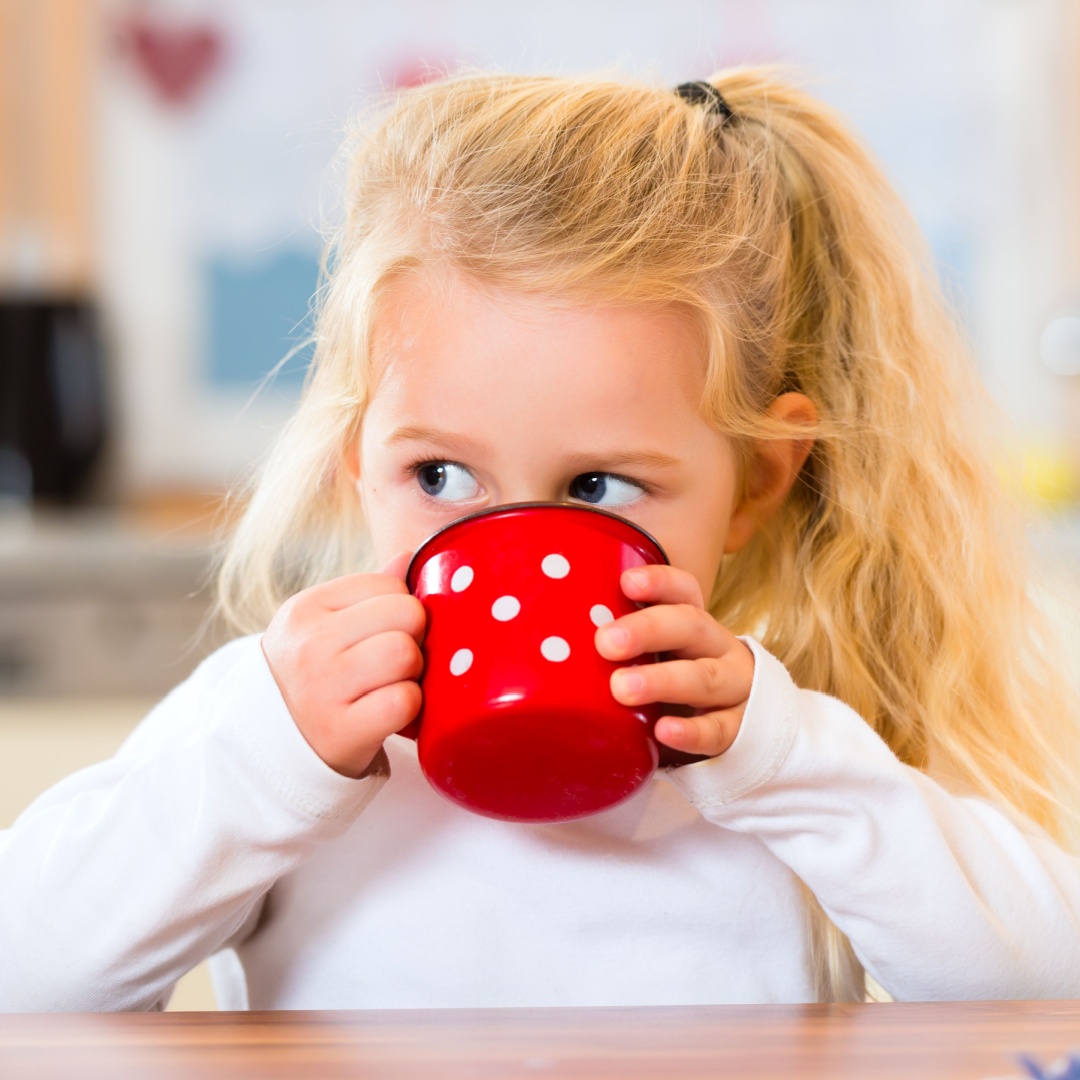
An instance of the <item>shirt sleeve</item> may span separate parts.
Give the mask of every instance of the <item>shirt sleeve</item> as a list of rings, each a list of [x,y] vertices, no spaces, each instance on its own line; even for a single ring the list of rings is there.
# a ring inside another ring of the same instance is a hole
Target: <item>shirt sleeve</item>
[[[729,830],[755,835],[811,889],[835,925],[846,934],[865,969],[897,1000],[1080,998],[1080,863],[1033,824],[986,799],[955,795],[921,772],[903,764],[860,716],[834,697],[797,688],[783,664],[752,638],[742,637],[755,655],[755,676],[740,732],[729,750],[719,757],[670,770],[669,778],[709,821]]]
[[[344,832],[385,782],[390,770],[383,752],[359,781],[334,772],[315,754],[293,722],[263,656],[259,637],[248,637],[221,648],[149,714],[113,758],[73,774],[38,798],[0,838],[0,1012],[153,1010],[164,1007],[178,979],[242,930],[273,883],[300,864],[319,844]]]

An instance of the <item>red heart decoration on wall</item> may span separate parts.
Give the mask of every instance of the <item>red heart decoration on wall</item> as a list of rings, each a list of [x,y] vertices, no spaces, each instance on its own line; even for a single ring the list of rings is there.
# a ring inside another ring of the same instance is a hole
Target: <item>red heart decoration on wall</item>
[[[134,14],[121,25],[121,40],[127,47],[136,65],[165,103],[172,105],[188,104],[218,67],[224,54],[224,37],[218,29],[208,24],[181,26],[153,22],[144,16]]]
[[[453,71],[455,66],[448,60],[419,59],[410,57],[394,64],[386,82],[389,89],[402,90],[420,86],[439,78]]]

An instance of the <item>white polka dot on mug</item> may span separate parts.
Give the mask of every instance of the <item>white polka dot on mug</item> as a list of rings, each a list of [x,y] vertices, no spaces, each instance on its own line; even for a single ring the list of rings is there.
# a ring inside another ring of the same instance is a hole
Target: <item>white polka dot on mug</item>
[[[472,567],[467,565],[463,565],[458,568],[451,577],[451,589],[455,592],[461,593],[471,585],[475,577],[475,573]]]
[[[590,609],[589,613],[590,619],[596,627],[602,626],[614,620],[615,617],[610,608],[603,604],[594,604]]]
[[[561,579],[566,577],[570,571],[570,564],[568,559],[563,554],[553,553],[544,557],[541,564],[542,572],[548,577],[554,579]]]
[[[506,622],[516,617],[522,608],[520,602],[515,596],[505,595],[500,597],[493,603],[491,611],[494,618],[501,622]]]
[[[449,667],[452,675],[459,676],[465,674],[472,666],[474,655],[468,648],[463,648],[456,651],[451,658]]]
[[[548,661],[559,663],[569,658],[571,652],[569,644],[564,638],[557,636],[549,636],[542,641],[540,647],[541,655]]]

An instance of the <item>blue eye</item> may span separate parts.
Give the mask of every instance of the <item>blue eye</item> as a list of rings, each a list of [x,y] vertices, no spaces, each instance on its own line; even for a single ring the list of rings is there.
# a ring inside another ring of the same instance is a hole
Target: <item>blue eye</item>
[[[621,506],[632,502],[645,492],[643,487],[629,480],[609,473],[598,472],[582,474],[574,479],[570,484],[569,493],[572,498],[594,505],[605,506]]]
[[[470,472],[462,465],[451,462],[427,462],[416,467],[415,474],[422,490],[429,496],[444,501],[460,501],[475,497],[479,492],[479,485]]]

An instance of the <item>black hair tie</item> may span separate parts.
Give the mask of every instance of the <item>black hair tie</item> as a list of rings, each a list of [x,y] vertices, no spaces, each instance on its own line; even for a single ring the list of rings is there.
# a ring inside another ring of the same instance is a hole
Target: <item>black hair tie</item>
[[[720,116],[724,119],[729,119],[734,115],[732,110],[718,90],[710,83],[706,81],[691,81],[678,85],[674,92],[691,105],[703,104],[707,106],[707,111]]]

